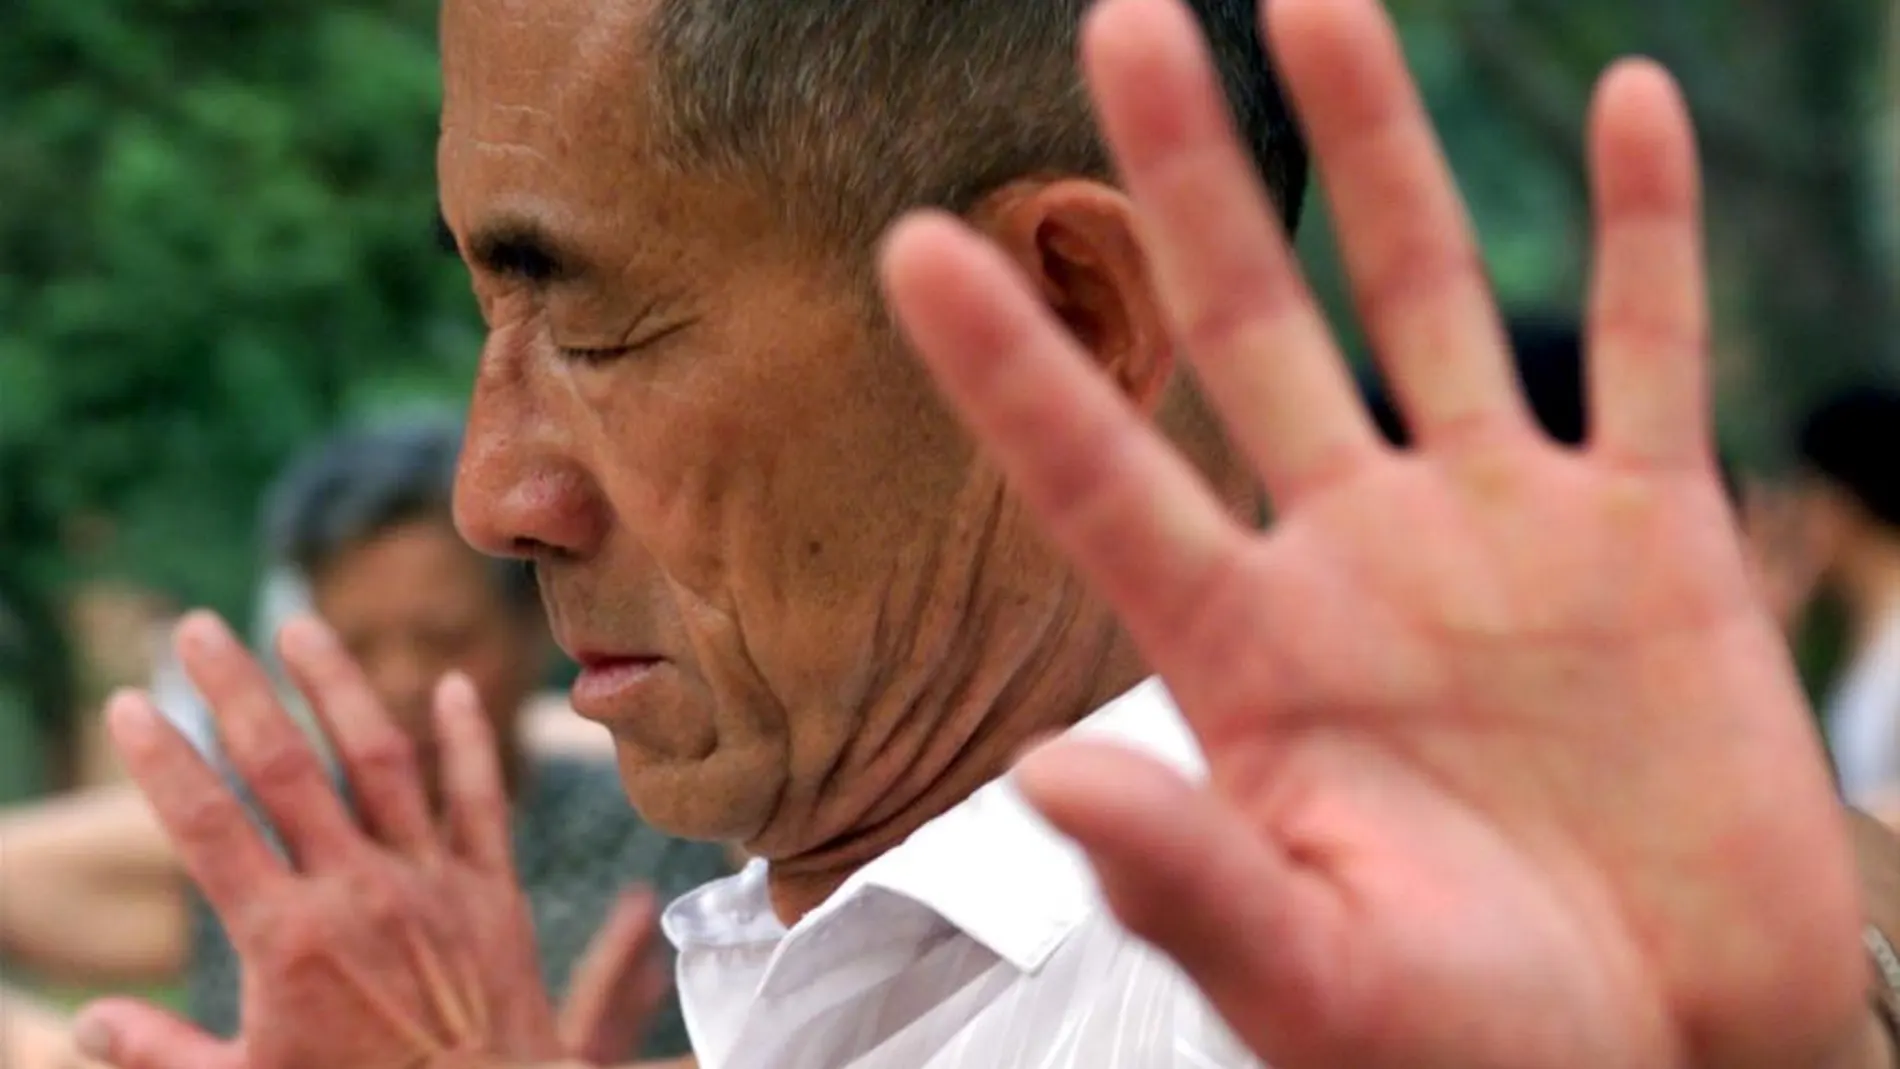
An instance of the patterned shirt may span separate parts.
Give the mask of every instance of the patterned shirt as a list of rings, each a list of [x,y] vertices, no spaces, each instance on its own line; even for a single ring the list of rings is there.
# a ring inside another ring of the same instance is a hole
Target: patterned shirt
[[[623,890],[635,884],[649,884],[665,903],[732,870],[722,847],[671,838],[647,826],[629,807],[613,763],[557,757],[539,762],[530,773],[514,814],[513,839],[519,876],[531,905],[545,981],[558,1006],[571,971]],[[217,919],[199,895],[194,895],[188,982],[189,1010],[195,1021],[219,1035],[232,1036],[239,1026],[239,962]],[[690,1053],[677,999],[670,997],[647,1031],[639,1057],[660,1060]]]

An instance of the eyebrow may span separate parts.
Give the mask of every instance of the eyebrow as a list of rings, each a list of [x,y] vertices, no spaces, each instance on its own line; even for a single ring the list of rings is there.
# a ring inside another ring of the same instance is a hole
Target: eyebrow
[[[470,263],[496,275],[536,285],[545,285],[572,280],[582,273],[584,259],[540,224],[525,218],[505,217],[478,226],[467,238],[467,256]],[[458,252],[455,237],[444,217],[437,212],[437,240],[447,253]]]

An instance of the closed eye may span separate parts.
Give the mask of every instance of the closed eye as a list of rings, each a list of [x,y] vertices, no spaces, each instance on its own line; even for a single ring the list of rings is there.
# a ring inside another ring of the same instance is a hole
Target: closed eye
[[[563,359],[587,366],[603,365],[630,354],[637,348],[634,344],[601,348],[585,348],[559,347],[559,353]]]
[[[563,359],[588,367],[602,366],[623,358],[635,355],[654,346],[693,325],[696,320],[689,319],[674,323],[625,344],[603,347],[559,347],[559,353]]]

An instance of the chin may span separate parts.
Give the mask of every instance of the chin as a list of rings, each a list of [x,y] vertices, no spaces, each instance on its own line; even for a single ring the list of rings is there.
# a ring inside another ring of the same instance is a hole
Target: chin
[[[720,750],[700,759],[658,761],[624,742],[615,747],[622,786],[632,806],[644,821],[661,832],[687,839],[727,842],[751,840],[766,823],[779,799],[784,776],[763,772],[755,762],[737,760]]]

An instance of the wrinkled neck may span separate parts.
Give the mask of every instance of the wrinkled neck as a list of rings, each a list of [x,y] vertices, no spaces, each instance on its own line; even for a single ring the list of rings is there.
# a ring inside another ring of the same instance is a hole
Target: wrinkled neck
[[[988,784],[1004,776],[1026,748],[1077,723],[1146,677],[1139,659],[1118,633],[1055,656],[1043,671],[1025,670],[993,689],[974,679],[971,689],[980,693],[996,690],[994,699],[978,698],[916,714],[940,719],[943,735],[968,736],[952,757],[904,789],[902,803],[867,814],[866,822],[814,851],[770,861],[769,888],[775,913],[788,927],[830,897],[855,873]]]

